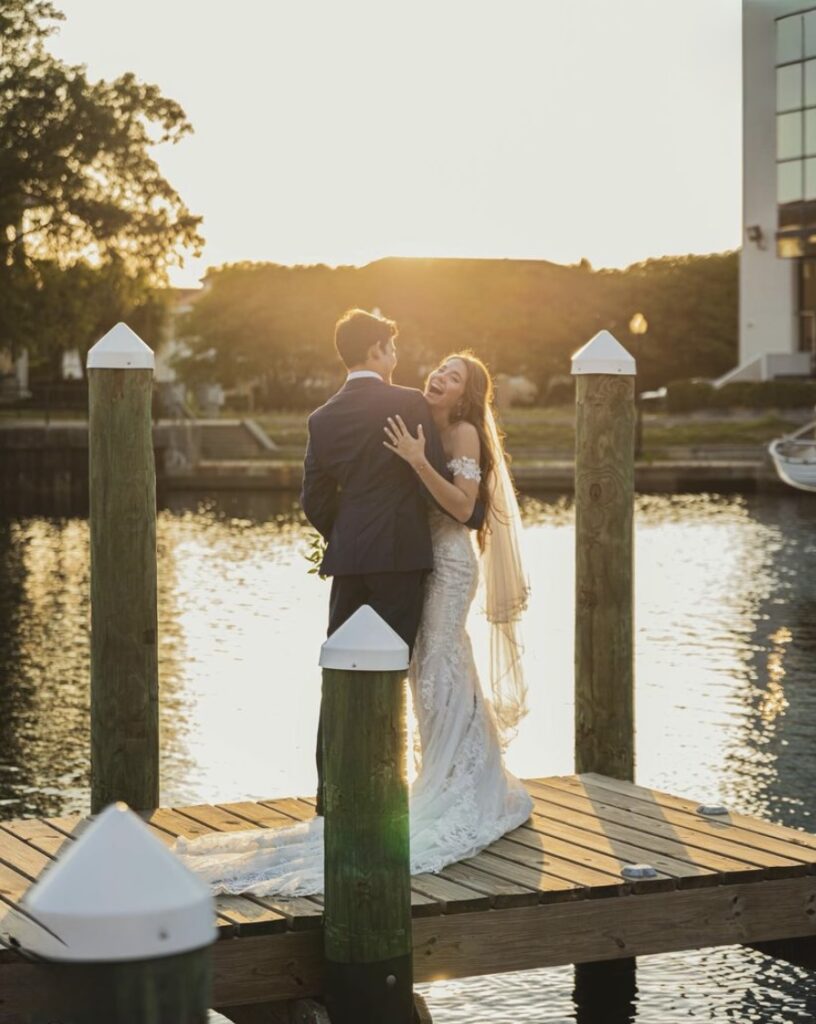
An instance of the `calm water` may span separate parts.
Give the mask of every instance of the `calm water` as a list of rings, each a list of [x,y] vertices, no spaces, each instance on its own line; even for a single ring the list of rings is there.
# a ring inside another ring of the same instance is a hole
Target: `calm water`
[[[816,500],[793,495],[780,497],[684,496],[639,498],[637,512],[637,781],[816,831]],[[313,792],[313,740],[318,701],[317,649],[324,636],[328,584],[306,574],[305,530],[290,499],[241,495],[214,503],[180,498],[159,519],[163,803],[179,803],[271,797]],[[88,805],[88,528],[83,519],[20,518],[0,524],[0,817],[85,811]],[[507,756],[511,769],[523,776],[572,772],[572,510],[568,501],[530,499],[525,501],[525,545],[535,592],[526,624],[531,712]],[[801,1022],[816,1017],[816,995],[806,973],[737,947],[640,958],[634,1019],[640,1024],[673,1024],[680,1021]],[[436,1024],[551,1024],[575,1020],[572,967],[425,986]],[[485,637],[476,617],[472,627],[478,651]]]

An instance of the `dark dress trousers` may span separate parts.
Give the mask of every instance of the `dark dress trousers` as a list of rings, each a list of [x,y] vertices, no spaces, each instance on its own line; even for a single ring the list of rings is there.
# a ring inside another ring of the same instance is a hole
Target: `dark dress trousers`
[[[328,632],[329,636],[363,604],[370,604],[412,649],[419,626],[425,575],[434,567],[427,512],[430,497],[411,466],[384,446],[386,418],[399,414],[414,437],[420,424],[425,432],[427,461],[450,481],[445,455],[423,394],[417,390],[387,384],[378,377],[362,377],[349,380],[332,398],[309,417],[309,435],[301,500],[306,517],[328,542],[320,572],[333,577]],[[322,813],[322,714],[317,736],[318,813]],[[467,526],[478,529],[483,519],[484,509],[479,502]]]

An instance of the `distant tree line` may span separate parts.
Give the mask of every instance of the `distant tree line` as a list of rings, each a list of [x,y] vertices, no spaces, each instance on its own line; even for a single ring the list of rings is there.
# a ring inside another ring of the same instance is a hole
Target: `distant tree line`
[[[718,376],[734,366],[737,359],[737,311],[738,253],[652,259],[623,270],[593,270],[587,261],[567,266],[543,261],[385,258],[360,268],[239,263],[209,271],[205,290],[182,326],[190,351],[177,365],[189,381],[218,380],[228,388],[255,379],[262,404],[275,407],[308,404],[331,392],[343,375],[332,348],[333,325],[339,314],[352,305],[379,311],[400,323],[398,381],[414,385],[444,354],[471,347],[498,373],[526,376],[537,385],[541,399],[570,369],[570,354],[602,328],[609,329],[639,359],[639,388],[655,387],[677,379]],[[645,333],[637,334],[629,327],[646,326]]]

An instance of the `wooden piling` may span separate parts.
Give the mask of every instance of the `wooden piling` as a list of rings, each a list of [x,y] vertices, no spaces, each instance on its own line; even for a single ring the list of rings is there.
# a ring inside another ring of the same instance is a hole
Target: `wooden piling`
[[[40,966],[39,971],[48,987],[52,1008],[34,1016],[32,1024],[50,1024],[57,1019],[63,1024],[150,1024],[207,1024],[211,999],[211,950],[207,948],[164,958],[130,963],[77,964]]]
[[[635,752],[634,717],[633,551],[634,450],[635,432],[635,361],[608,331],[600,332],[572,358],[572,372],[577,376],[575,478],[576,537],[575,616],[575,771],[594,772],[634,782]],[[609,1023],[629,1020],[636,989],[636,958],[623,958],[612,969],[604,961],[575,964],[574,995],[578,1024],[595,1024],[601,1006]]]
[[[634,473],[634,361],[608,332],[602,332],[573,358],[573,373],[578,375],[575,474],[576,541],[575,618],[575,771],[593,772],[634,781],[633,513]]]
[[[214,901],[208,887],[176,858],[123,803],[106,808],[25,894],[13,933],[14,945],[37,961],[36,977],[48,998],[32,1017],[33,1024],[55,1021],[72,1024],[206,1024],[211,1003],[211,946],[216,937]]]
[[[407,647],[377,615],[378,623],[404,648],[404,668],[389,670],[335,668],[336,664],[363,664],[356,654],[335,661],[325,653],[335,639],[360,625],[361,647],[371,643],[374,629],[366,617],[377,614],[366,607],[336,632],[324,645],[323,707],[324,733],[325,892],[324,943],[326,962],[326,1004],[332,1024],[411,1024],[413,1017],[413,986],[408,793],[406,765],[406,714],[405,673],[408,657]]]
[[[89,353],[89,467],[91,558],[91,808],[94,813],[118,799],[139,810],[159,806],[159,752],[156,564],[156,499],[151,413],[153,373],[153,353],[125,324],[116,325]]]

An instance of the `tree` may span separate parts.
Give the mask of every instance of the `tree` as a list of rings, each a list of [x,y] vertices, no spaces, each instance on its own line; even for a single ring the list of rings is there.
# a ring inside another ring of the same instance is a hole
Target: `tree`
[[[85,67],[66,64],[47,51],[46,41],[62,16],[50,0],[4,0],[0,10],[0,289],[14,297],[0,312],[0,344],[44,343],[38,306],[26,300],[56,284],[55,270],[74,270],[81,265],[97,268],[103,293],[115,279],[121,287],[119,297],[140,303],[148,299],[150,290],[166,284],[168,267],[182,262],[184,250],[200,251],[199,217],[192,215],[172,185],[163,177],[149,150],[155,144],[177,141],[192,130],[181,107],[153,85],[142,83],[130,72],[112,81],[90,82]],[[90,337],[79,331],[86,344]]]
[[[417,386],[434,363],[451,352],[472,346],[496,373],[525,374],[545,393],[549,379],[569,373],[571,354],[603,327],[610,330],[638,357],[638,388],[647,389],[684,377],[720,375],[737,362],[737,253],[652,259],[623,270],[592,270],[589,265],[563,266],[543,261],[443,259],[384,259],[360,268],[288,267],[271,264],[234,264],[209,272],[207,290],[195,305],[186,327],[192,353],[178,369],[190,380],[213,379],[228,386],[263,377],[269,404],[293,407],[309,405],[327,395],[343,375],[331,343],[334,321],[348,307],[378,308],[399,323],[397,382]],[[636,338],[628,328],[636,312],[646,317],[649,332]]]
[[[316,395],[329,391],[341,375],[338,359],[332,356],[331,339],[337,312],[366,299],[354,282],[355,268],[331,269],[325,266],[291,267],[274,264],[241,263],[218,268],[207,273],[205,293],[195,304],[182,328],[190,353],[176,361],[176,367],[188,382],[217,381],[228,387],[254,380],[264,401],[271,405],[307,404]]]

